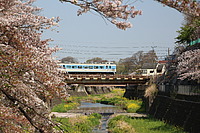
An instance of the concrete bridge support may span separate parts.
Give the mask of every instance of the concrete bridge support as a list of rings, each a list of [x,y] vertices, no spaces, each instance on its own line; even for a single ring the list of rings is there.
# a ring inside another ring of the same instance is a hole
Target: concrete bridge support
[[[145,91],[147,86],[145,85],[135,85],[127,84],[125,94],[124,92],[124,97],[131,99],[134,99],[143,98],[144,96]]]
[[[80,85],[73,85],[69,88],[72,88],[67,90],[70,95],[73,96],[86,96],[92,94],[102,94],[110,92],[112,89],[112,87],[102,86],[86,86],[82,84],[78,84]]]
[[[83,96],[87,96],[88,94],[86,90],[84,85],[83,84],[79,84],[75,91],[80,95]]]

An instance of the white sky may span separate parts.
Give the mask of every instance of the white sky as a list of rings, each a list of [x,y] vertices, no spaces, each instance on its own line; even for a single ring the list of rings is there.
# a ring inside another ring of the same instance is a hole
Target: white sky
[[[53,46],[57,45],[59,47],[64,48],[54,55],[59,59],[69,56],[75,57],[81,62],[83,62],[94,57],[100,57],[111,61],[113,60],[117,61],[121,58],[129,57],[134,53],[141,50],[147,52],[153,48],[157,53],[158,56],[162,56],[167,55],[167,49],[170,47],[171,53],[175,45],[174,42],[176,42],[174,38],[178,35],[176,31],[179,30],[181,25],[183,21],[183,15],[177,11],[169,7],[165,7],[161,4],[153,0],[139,0],[134,4],[138,10],[139,9],[143,11],[143,15],[142,15],[130,20],[134,27],[125,31],[116,28],[115,25],[106,22],[99,16],[89,12],[81,16],[77,16],[77,12],[78,8],[68,3],[62,3],[57,0],[36,0],[38,1],[34,4],[44,9],[40,14],[49,17],[54,17],[58,16],[63,20],[59,23],[59,27],[54,27],[60,32],[50,31],[46,31],[42,38],[50,38],[54,40],[52,43]]]

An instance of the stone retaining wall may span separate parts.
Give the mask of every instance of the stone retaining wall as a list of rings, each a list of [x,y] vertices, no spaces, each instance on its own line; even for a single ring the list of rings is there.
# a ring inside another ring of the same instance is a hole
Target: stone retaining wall
[[[154,100],[154,101],[151,107],[150,106],[149,114],[158,119],[163,120],[168,123],[181,127],[183,127],[185,131],[187,131],[191,133],[199,133],[200,129],[200,102],[196,102],[181,100],[175,99],[165,96],[158,95]]]

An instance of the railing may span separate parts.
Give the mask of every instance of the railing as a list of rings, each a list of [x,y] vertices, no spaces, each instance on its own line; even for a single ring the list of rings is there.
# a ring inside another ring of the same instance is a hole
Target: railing
[[[64,78],[66,79],[65,81],[69,84],[145,84],[150,78],[151,77],[145,76],[138,76],[122,75],[69,75]]]

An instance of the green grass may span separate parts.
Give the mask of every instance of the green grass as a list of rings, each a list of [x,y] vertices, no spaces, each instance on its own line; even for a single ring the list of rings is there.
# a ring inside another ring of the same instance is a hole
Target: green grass
[[[75,108],[80,105],[78,104],[80,103],[73,101],[75,102],[71,101],[62,101],[62,103],[54,106],[51,111],[54,112],[61,112],[59,113],[67,112],[67,111]]]
[[[78,97],[71,97],[66,101],[62,101],[62,103],[57,105],[53,107],[52,112],[67,112],[68,110],[75,109],[78,105],[79,107],[79,102],[82,100],[89,100],[87,101],[102,103],[114,105],[118,106],[130,113],[134,113],[138,111],[140,108],[140,113],[143,109],[143,113],[144,111],[142,104],[142,100],[130,100],[126,98],[123,97],[125,90],[123,89],[115,89],[111,91],[113,92],[107,93],[109,94],[93,95]]]
[[[55,127],[55,129],[60,130],[62,130],[67,133],[91,133],[93,128],[98,125],[99,125],[101,117],[101,115],[96,113],[95,113],[88,116],[81,116],[69,118],[53,118],[53,121],[57,123],[58,123],[59,127]]]
[[[141,109],[143,101],[142,103],[142,100],[130,100],[124,97],[123,98],[124,92],[124,90],[122,89],[116,89],[112,91],[112,92],[108,94],[102,95],[102,98],[98,100],[95,101],[102,103],[110,104],[114,105],[119,106],[123,109],[124,109],[128,112],[130,113],[134,113],[138,111],[139,109],[144,111],[144,109]]]
[[[112,118],[109,122],[109,131],[112,133],[135,133],[133,132],[140,133],[186,133],[181,129],[157,120],[152,118],[133,118],[126,116],[121,116],[123,115]],[[129,131],[126,131],[127,129]],[[124,130],[125,128],[126,130]]]

